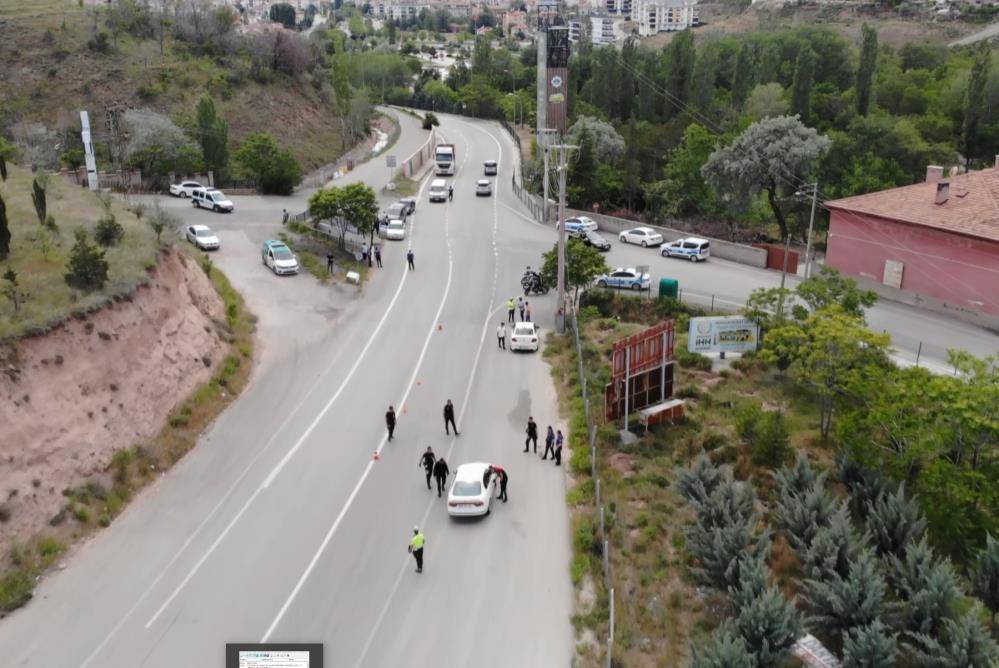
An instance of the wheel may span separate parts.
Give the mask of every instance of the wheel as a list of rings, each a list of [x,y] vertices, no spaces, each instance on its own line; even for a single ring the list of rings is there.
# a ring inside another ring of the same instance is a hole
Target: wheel
[[[690,255],[690,260],[695,263],[699,260],[698,259],[696,255],[692,255],[691,257]]]
[[[213,205],[213,211],[217,213],[219,212],[219,208],[218,205]]]
[[[628,243],[626,238],[623,234],[619,237],[619,241],[622,243]]]
[[[644,248],[646,248],[648,244],[647,245],[647,241],[643,240],[641,243],[641,246]]]
[[[184,198],[188,198],[189,196],[189,194],[185,191],[181,191],[180,193],[180,197]]]
[[[605,280],[599,280],[597,283],[598,287],[605,288],[607,287],[607,284]]]
[[[666,250],[662,250],[660,253],[662,257],[666,258],[671,257],[670,251]]]
[[[525,288],[524,291],[524,296],[526,297],[530,295],[530,291],[529,288]]]
[[[543,287],[542,290],[541,294],[546,295],[548,294],[550,289],[547,285]]]
[[[197,200],[192,200],[192,206],[195,208],[200,208],[200,206]]]
[[[640,283],[637,283],[632,285],[632,289],[636,291],[638,291],[642,290],[642,287]]]

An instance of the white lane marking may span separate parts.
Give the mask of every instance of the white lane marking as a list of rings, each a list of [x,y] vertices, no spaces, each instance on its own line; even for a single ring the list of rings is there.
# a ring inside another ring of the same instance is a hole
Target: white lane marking
[[[374,466],[373,458],[368,463],[353,489],[308,565],[265,633],[260,642],[267,642],[272,635],[315,567],[354,501]],[[404,406],[415,382],[432,338],[440,321],[440,317],[447,300],[452,281],[453,269],[453,258],[449,232],[449,208],[445,208],[445,236],[448,252],[448,273],[444,292],[438,308],[405,391],[396,405]],[[375,453],[380,454],[387,441],[387,434],[381,440]]]
[[[494,217],[492,239],[494,254],[494,267],[492,291],[489,304],[480,335],[480,339],[462,402],[462,407],[459,413],[458,421],[463,423],[463,417],[468,406],[470,394],[477,371],[483,346],[491,319],[504,307],[502,303],[493,308],[496,295],[499,262],[498,257],[498,197],[493,198],[493,213]],[[359,658],[356,664],[357,668],[361,667],[381,626],[401,583],[409,562],[408,555],[403,561],[392,587],[363,647]],[[435,501],[431,498],[426,507],[418,526],[425,526]],[[472,127],[483,132],[495,142],[499,151],[498,166],[502,165],[502,147],[492,134],[473,125]],[[445,459],[450,460],[457,439],[452,437]],[[497,190],[501,179],[497,178]]]
[[[152,625],[198,571],[263,489],[268,487],[333,405],[353,376],[391,312],[401,293],[409,273],[407,269],[402,276],[396,291],[385,311],[354,364],[332,398],[327,403],[296,443],[271,472],[260,487],[256,489],[221,533],[156,612],[144,626],[148,630]],[[422,199],[422,194],[429,180],[425,178],[417,196]],[[410,232],[415,228],[415,218]]]

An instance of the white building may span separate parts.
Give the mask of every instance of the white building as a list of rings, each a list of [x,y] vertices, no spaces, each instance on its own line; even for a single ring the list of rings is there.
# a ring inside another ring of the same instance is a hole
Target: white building
[[[418,18],[419,14],[422,9],[430,9],[430,2],[415,0],[390,0],[386,2],[376,2],[372,3],[372,13],[376,18],[388,20],[397,20],[401,21],[405,20]]]
[[[580,19],[568,22],[569,34],[569,38],[571,42],[579,42],[583,35],[583,21],[589,21],[590,40],[594,46],[598,46],[608,44],[614,44],[617,40],[617,36],[615,32],[615,18],[608,16],[588,16]]]
[[[699,11],[697,5],[697,0],[633,0],[631,15],[632,20],[638,24],[640,36],[648,36],[667,31],[679,31],[699,25]],[[607,0],[609,2],[622,0]]]
[[[607,13],[613,15],[625,16],[626,17],[632,15],[632,10],[633,0],[606,0],[605,7]]]

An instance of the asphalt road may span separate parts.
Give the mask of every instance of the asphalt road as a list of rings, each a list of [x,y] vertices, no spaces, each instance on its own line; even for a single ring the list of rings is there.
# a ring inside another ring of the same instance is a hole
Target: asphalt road
[[[286,200],[240,197],[232,217],[197,211],[176,200],[166,201],[189,221],[208,221],[218,229],[224,247],[214,257],[260,316],[261,362],[246,393],[204,434],[198,446],[113,523],[68,559],[66,568],[43,580],[32,603],[0,623],[0,654],[9,666],[219,666],[226,641],[320,641],[326,645],[326,666],[447,665],[569,665],[572,649],[569,532],[563,470],[521,451],[524,425],[530,414],[542,425],[557,424],[554,390],[541,356],[498,351],[493,337],[502,300],[515,292],[522,271],[551,232],[504,213],[500,203],[515,204],[508,187],[512,144],[497,127],[446,118],[442,131],[458,145],[460,162],[454,203],[430,205],[423,194],[406,242],[386,243],[385,266],[355,299],[343,288],[321,287],[308,275],[278,279],[259,263],[259,240],[275,233]],[[449,520],[444,502],[426,490],[418,458],[428,444],[455,466],[466,461],[497,462],[510,472],[509,501],[480,521]],[[484,159],[500,159],[496,198],[475,198],[473,189]],[[418,576],[405,549],[414,523],[422,527],[427,539],[425,571]],[[448,397],[457,405],[461,437],[445,437],[440,410]],[[378,159],[351,174],[376,186],[385,182],[384,163]],[[395,440],[386,444],[383,414],[390,403],[400,411]],[[551,321],[551,296],[535,302],[536,318]],[[405,249],[412,243],[417,270],[405,270]]]

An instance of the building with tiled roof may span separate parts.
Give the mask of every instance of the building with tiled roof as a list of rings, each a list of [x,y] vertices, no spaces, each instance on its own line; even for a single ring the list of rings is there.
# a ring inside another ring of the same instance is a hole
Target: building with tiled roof
[[[932,305],[972,314],[979,313],[999,318],[999,167],[959,174],[955,170],[945,179],[943,167],[928,166],[926,182],[825,202],[830,218],[826,263],[846,274],[896,290],[918,302],[924,300]]]

